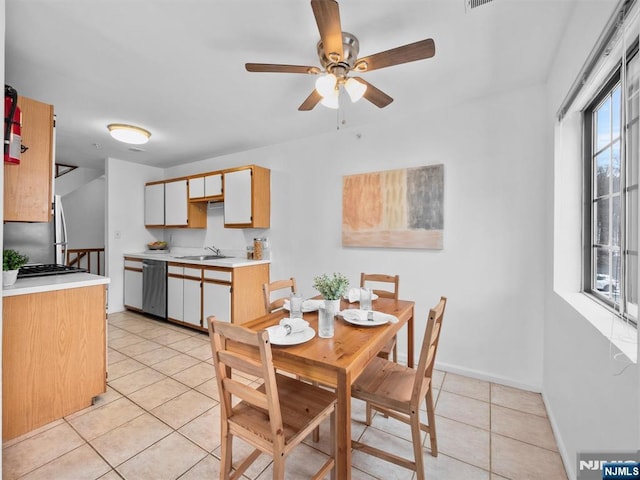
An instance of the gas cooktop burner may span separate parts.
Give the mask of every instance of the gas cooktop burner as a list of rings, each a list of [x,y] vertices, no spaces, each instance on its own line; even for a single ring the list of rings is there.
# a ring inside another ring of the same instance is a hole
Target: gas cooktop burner
[[[31,277],[72,273],[86,272],[87,269],[56,264],[41,264],[37,265],[26,265],[20,268],[18,275],[18,278]]]

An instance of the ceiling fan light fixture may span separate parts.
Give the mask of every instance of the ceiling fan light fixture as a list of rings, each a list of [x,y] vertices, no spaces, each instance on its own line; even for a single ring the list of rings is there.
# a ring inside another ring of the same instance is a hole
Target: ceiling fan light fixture
[[[361,99],[367,89],[367,85],[359,81],[354,78],[350,78],[345,82],[344,86],[353,104],[354,103]]]
[[[315,87],[318,93],[324,98],[331,97],[336,91],[337,77],[333,74],[329,73],[329,74],[321,76],[317,79],[315,83]]]
[[[109,124],[107,127],[111,136],[115,139],[124,143],[139,145],[147,143],[151,135],[150,132],[142,128],[125,124]]]
[[[338,109],[339,107],[339,91],[338,89],[334,89],[333,93],[327,96],[323,97],[323,99],[319,102],[324,106],[333,109]]]

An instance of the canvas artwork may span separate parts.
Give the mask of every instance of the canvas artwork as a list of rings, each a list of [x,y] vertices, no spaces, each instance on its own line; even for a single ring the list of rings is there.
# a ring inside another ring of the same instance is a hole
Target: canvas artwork
[[[443,249],[444,209],[444,164],[353,175],[343,177],[343,207],[342,246]]]

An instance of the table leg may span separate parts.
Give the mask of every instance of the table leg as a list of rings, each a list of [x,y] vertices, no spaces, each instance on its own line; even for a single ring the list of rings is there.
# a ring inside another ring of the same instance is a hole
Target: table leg
[[[349,372],[339,371],[336,393],[337,393],[337,406],[336,411],[338,427],[336,433],[336,478],[339,480],[351,480],[351,376]]]
[[[408,351],[407,366],[412,369],[414,365],[414,309],[412,308],[410,317],[407,323],[407,332],[408,344],[407,353]]]

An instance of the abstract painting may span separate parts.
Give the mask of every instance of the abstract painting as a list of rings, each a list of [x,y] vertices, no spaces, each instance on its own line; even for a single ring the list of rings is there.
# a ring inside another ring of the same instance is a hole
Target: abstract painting
[[[342,246],[443,249],[444,209],[444,164],[351,175],[343,177],[343,207]]]

